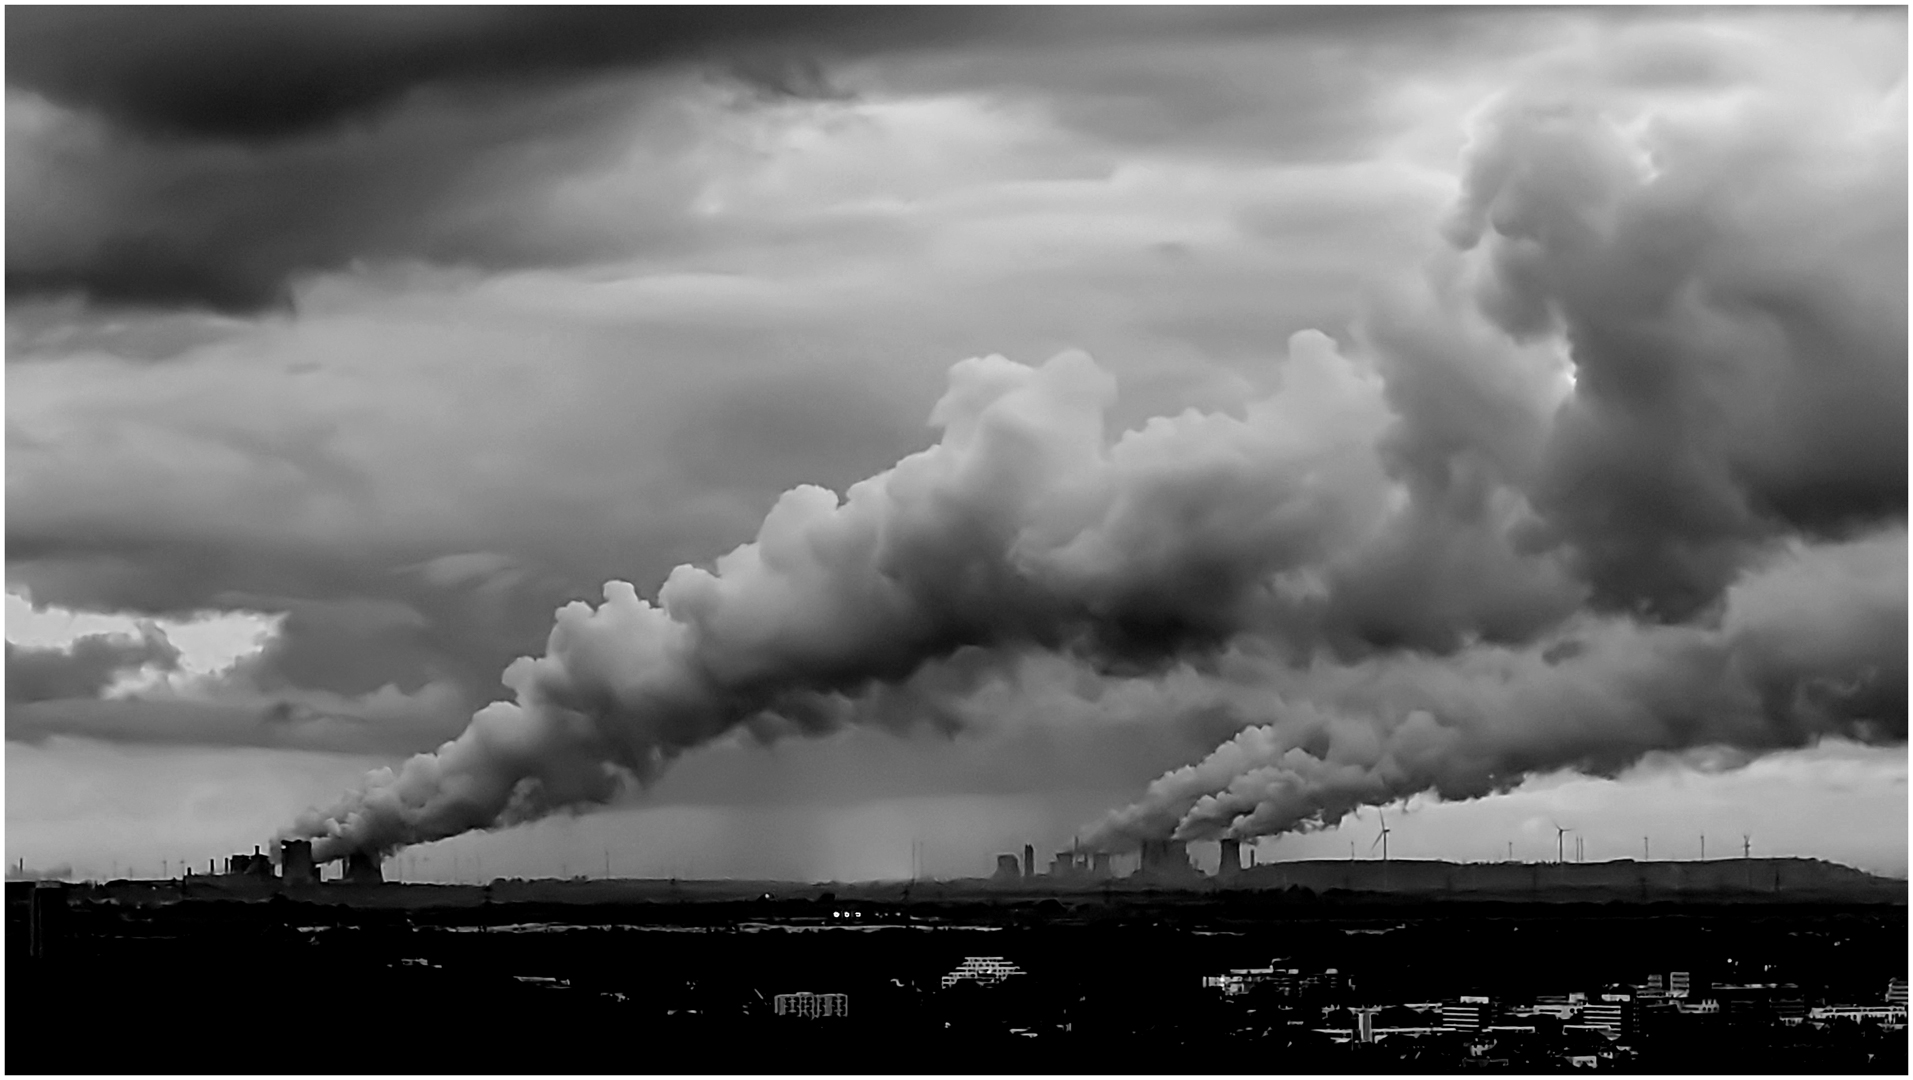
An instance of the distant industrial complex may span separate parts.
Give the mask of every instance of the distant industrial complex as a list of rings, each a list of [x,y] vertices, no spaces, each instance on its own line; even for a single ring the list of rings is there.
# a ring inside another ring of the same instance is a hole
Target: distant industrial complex
[[[1241,841],[1225,837],[1216,843],[1215,873],[1198,870],[1184,841],[1146,840],[1134,854],[1121,857],[1109,851],[1089,851],[1073,843],[1040,865],[1034,845],[995,856],[994,873],[982,878],[911,879],[916,889],[980,889],[990,894],[1067,893],[1089,890],[1295,890],[1427,896],[1537,898],[1542,896],[1635,899],[1705,894],[1807,898],[1824,893],[1903,900],[1907,883],[1821,860],[1783,857],[1669,861],[1615,860],[1587,862],[1573,860],[1468,862],[1380,858],[1321,859],[1257,862],[1252,848],[1245,866]],[[258,848],[207,862],[204,872],[183,867],[180,875],[158,881],[107,882],[109,887],[156,888],[185,895],[246,895],[321,887],[386,885],[381,858],[357,851],[334,868],[315,862],[310,840],[286,839],[271,853]],[[549,884],[588,887],[585,878]],[[535,884],[512,877],[493,884]]]
[[[1046,870],[1037,868],[1033,846],[1025,845],[1020,862],[1015,854],[998,854],[991,882],[997,886],[1058,887],[1118,883],[1166,888],[1185,887],[1332,890],[1412,894],[1523,894],[1592,891],[1635,896],[1705,892],[1789,894],[1830,889],[1889,889],[1904,895],[1905,881],[1882,878],[1825,860],[1794,858],[1731,858],[1695,861],[1642,861],[1638,860],[1462,863],[1438,860],[1366,859],[1318,859],[1256,863],[1253,849],[1245,866],[1239,839],[1217,840],[1218,864],[1213,876],[1195,869],[1185,842],[1166,840],[1144,841],[1135,871],[1118,875],[1108,852],[1086,852],[1075,847],[1054,853]]]
[[[182,864],[180,879],[185,882],[239,884],[257,882],[276,882],[286,885],[317,885],[323,881],[322,867],[313,858],[311,841],[302,839],[289,839],[280,842],[277,868],[272,857],[256,845],[251,853],[238,853],[225,857],[222,863],[209,862],[203,875]],[[381,861],[365,853],[353,853],[347,860],[335,881],[350,884],[378,884],[384,882]]]

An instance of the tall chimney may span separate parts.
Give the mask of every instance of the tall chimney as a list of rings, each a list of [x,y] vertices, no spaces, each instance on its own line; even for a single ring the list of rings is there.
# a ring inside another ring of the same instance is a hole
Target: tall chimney
[[[1025,844],[1023,848],[1023,875],[1025,879],[1035,878],[1037,871],[1034,860],[1034,849],[1032,844]]]

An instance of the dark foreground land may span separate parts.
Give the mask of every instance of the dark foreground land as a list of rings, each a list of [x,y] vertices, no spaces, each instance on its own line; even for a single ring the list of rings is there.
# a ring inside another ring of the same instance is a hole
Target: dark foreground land
[[[187,897],[74,889],[33,928],[29,885],[8,887],[7,1072],[1231,1072],[1558,1071],[1579,1065],[1639,1072],[1906,1072],[1906,1030],[1871,1022],[1811,1020],[1825,1003],[1881,1002],[1890,979],[1906,976],[1907,908],[1899,902],[1465,901],[1293,889],[1232,892],[1116,891],[984,896],[978,890],[806,888],[754,899],[728,889],[650,888],[648,900],[569,903],[517,899],[503,883],[489,890],[393,886]],[[1603,1034],[1576,1020],[1533,1014],[1534,1003],[1630,987],[1621,1026]],[[848,1015],[808,1019],[774,1015],[779,993],[845,994]],[[1019,972],[995,984],[951,977],[971,957],[1002,957]],[[1482,1032],[1444,1030],[1441,1004],[1482,997]],[[1203,979],[1244,967],[1270,970],[1232,995]],[[1672,971],[1693,982],[1682,1009],[1656,995]],[[1365,1043],[1353,1010],[1384,1036]]]

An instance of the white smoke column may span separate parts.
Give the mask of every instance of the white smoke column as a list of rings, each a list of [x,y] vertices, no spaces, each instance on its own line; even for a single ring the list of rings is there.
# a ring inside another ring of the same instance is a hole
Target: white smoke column
[[[940,442],[838,496],[817,486],[787,491],[763,521],[756,539],[717,559],[714,569],[678,566],[650,603],[625,582],[610,582],[598,608],[575,602],[559,612],[544,657],[519,659],[503,674],[516,699],[483,708],[460,737],[393,770],[380,770],[336,806],[304,815],[287,833],[315,838],[315,857],[328,860],[358,849],[379,851],[606,801],[654,776],[675,757],[760,714],[819,691],[849,692],[902,678],[963,646],[1032,645],[1123,661],[1151,661],[1240,632],[1270,576],[1312,564],[1374,532],[1384,518],[1392,489],[1372,448],[1388,417],[1377,378],[1339,355],[1325,336],[1306,332],[1293,339],[1280,394],[1249,405],[1243,417],[1188,412],[1106,441],[1102,419],[1115,385],[1085,354],[1066,353],[1035,369],[994,357],[958,363],[930,420],[944,430]]]
[[[1590,625],[1574,636],[1527,650],[1483,649],[1445,660],[1395,658],[1322,678],[1313,692],[1337,704],[1276,704],[1273,722],[1245,729],[1197,764],[1170,772],[1151,784],[1142,799],[1090,828],[1086,843],[1116,850],[1150,838],[1250,837],[1333,826],[1360,806],[1386,804],[1428,791],[1448,799],[1474,798],[1510,788],[1532,774],[1564,768],[1611,776],[1652,751],[1718,746],[1753,752],[1805,746],[1826,735],[1900,744],[1906,739],[1907,571],[1905,530],[1901,526],[1859,541],[1798,550],[1732,587],[1716,626],[1654,626],[1611,620]]]
[[[1905,47],[1814,55],[1736,32],[1643,25],[1537,74],[1483,113],[1466,165],[1450,251],[1424,302],[1382,309],[1361,328],[1352,360],[1319,333],[1292,338],[1279,393],[1234,415],[1185,412],[1106,441],[1102,420],[1115,386],[1086,356],[1069,353],[1033,369],[996,357],[960,363],[932,417],[941,441],[844,493],[803,486],[782,496],[754,540],[705,567],[677,568],[650,601],[622,581],[560,613],[543,658],[518,660],[504,676],[516,699],[484,708],[463,735],[296,824],[322,858],[393,847],[607,801],[727,729],[776,717],[808,730],[861,716],[830,701],[877,698],[934,660],[1046,651],[1132,672],[1253,643],[1308,673],[1279,720],[1146,801],[1147,832],[1289,827],[1392,792],[1485,793],[1539,767],[1617,768],[1650,747],[1791,745],[1818,732],[1893,721],[1840,687],[1880,690],[1871,671],[1905,669],[1859,646],[1814,655],[1786,611],[1756,618],[1749,571],[1781,549],[1893,525],[1905,561]],[[1391,699],[1370,703],[1334,672],[1372,670]],[[1526,647],[1574,619],[1583,641],[1544,655]],[[1866,596],[1821,616],[1833,630],[1878,608]],[[1574,724],[1525,734],[1557,697]],[[1482,669],[1536,697],[1510,702],[1488,693]],[[1738,581],[1730,623],[1706,622]],[[1904,569],[1894,631],[1904,641]]]
[[[1450,236],[1456,247],[1431,270],[1432,304],[1384,307],[1365,327],[1400,421],[1384,447],[1423,511],[1463,506],[1457,514],[1416,519],[1335,569],[1342,596],[1322,628],[1445,654],[1308,670],[1263,725],[1240,733],[1202,762],[1166,775],[1094,831],[1104,845],[1162,836],[1253,835],[1331,824],[1355,807],[1428,791],[1456,799],[1490,793],[1543,769],[1618,770],[1649,751],[1718,744],[1756,752],[1834,734],[1904,741],[1906,433],[1906,76],[1902,21],[1879,46],[1783,18],[1764,27],[1633,25],[1538,67],[1478,114]],[[1545,611],[1568,597],[1543,574],[1495,608],[1497,542],[1557,554],[1595,611],[1572,639],[1550,630]],[[1557,347],[1571,363],[1571,390],[1537,427],[1532,374],[1508,344]],[[1460,610],[1492,615],[1475,623],[1484,643],[1450,656],[1469,630]],[[1500,535],[1474,526],[1513,493]],[[1822,579],[1781,605],[1770,597],[1808,573]],[[1520,646],[1554,632],[1555,648]]]

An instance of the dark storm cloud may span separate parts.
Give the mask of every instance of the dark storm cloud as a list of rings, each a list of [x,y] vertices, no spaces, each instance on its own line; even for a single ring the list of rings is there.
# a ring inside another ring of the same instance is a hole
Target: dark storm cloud
[[[1445,47],[1482,32],[1479,21],[1453,11],[1290,7],[1203,11],[1144,8],[1064,11],[1017,7],[752,6],[520,7],[72,7],[48,5],[11,7],[7,14],[7,82],[74,108],[100,112],[129,131],[153,136],[258,141],[300,135],[371,117],[396,106],[415,88],[435,84],[511,83],[523,88],[569,77],[682,62],[716,64],[772,92],[807,95],[826,88],[817,63],[873,53],[954,46],[976,41],[1053,46],[1064,41],[1278,33],[1308,40],[1389,36]]]
[[[102,634],[82,636],[63,648],[24,647],[9,641],[5,646],[6,700],[9,705],[66,698],[96,698],[122,676],[149,667],[158,670],[175,669],[180,654],[158,627],[145,623],[137,635]],[[13,711],[9,710],[8,735],[13,735]]]
[[[99,112],[130,132],[158,137],[261,141],[304,135],[375,116],[426,85],[508,83],[523,89],[564,78],[685,61],[734,63],[738,71],[794,93],[805,87],[801,65],[818,53],[845,53],[962,38],[987,26],[1025,21],[1020,14],[980,8],[773,7],[549,7],[13,7],[7,13],[7,82],[70,107]],[[794,72],[777,62],[784,57],[801,66]]]
[[[614,131],[648,96],[628,80],[673,61],[699,62],[777,94],[823,90],[813,51],[956,32],[976,17],[952,10],[648,8],[534,9],[275,8],[46,8],[8,12],[8,85],[40,100],[9,100],[7,287],[14,296],[78,292],[98,302],[247,312],[286,305],[295,273],[338,269],[357,260],[412,260],[493,268],[577,262],[628,249],[634,236],[567,229],[543,219],[540,199],[550,186],[621,143]],[[669,241],[638,226],[636,240],[652,246]],[[671,202],[674,185],[662,176],[658,198]],[[592,77],[626,82],[592,92]],[[26,114],[59,109],[50,122]]]
[[[204,142],[170,143],[134,138],[71,113],[36,118],[53,105],[9,100],[7,283],[13,295],[78,292],[96,301],[251,312],[288,303],[290,279],[299,272],[339,269],[353,262],[421,261],[494,268],[574,261],[611,254],[632,233],[592,234],[549,221],[539,200],[556,179],[605,157],[619,95],[587,88],[528,97],[478,94],[426,101],[380,125],[350,135],[297,139],[256,147]],[[672,230],[640,204],[632,231],[651,243],[663,243]],[[662,177],[656,197],[670,201],[677,185]]]
[[[632,118],[700,72],[738,81],[767,99],[842,97],[832,66],[862,57],[942,55],[942,74],[920,79],[881,64],[877,77],[905,88],[944,84],[1044,99],[1063,125],[1099,139],[1152,146],[1191,142],[1306,157],[1359,144],[1375,132],[1375,96],[1394,71],[1449,56],[1470,18],[1449,12],[1358,12],[1296,8],[1237,11],[849,7],[677,8],[9,8],[7,286],[13,296],[78,294],[100,303],[247,313],[286,306],[297,274],[405,261],[492,269],[560,265],[691,244],[681,213],[692,194],[655,162],[644,195],[617,207],[617,227],[551,219],[553,189],[629,143]],[[1268,44],[1273,54],[1239,46],[1220,70],[1206,50],[1230,38]],[[643,141],[667,151],[676,134],[647,127]]]

